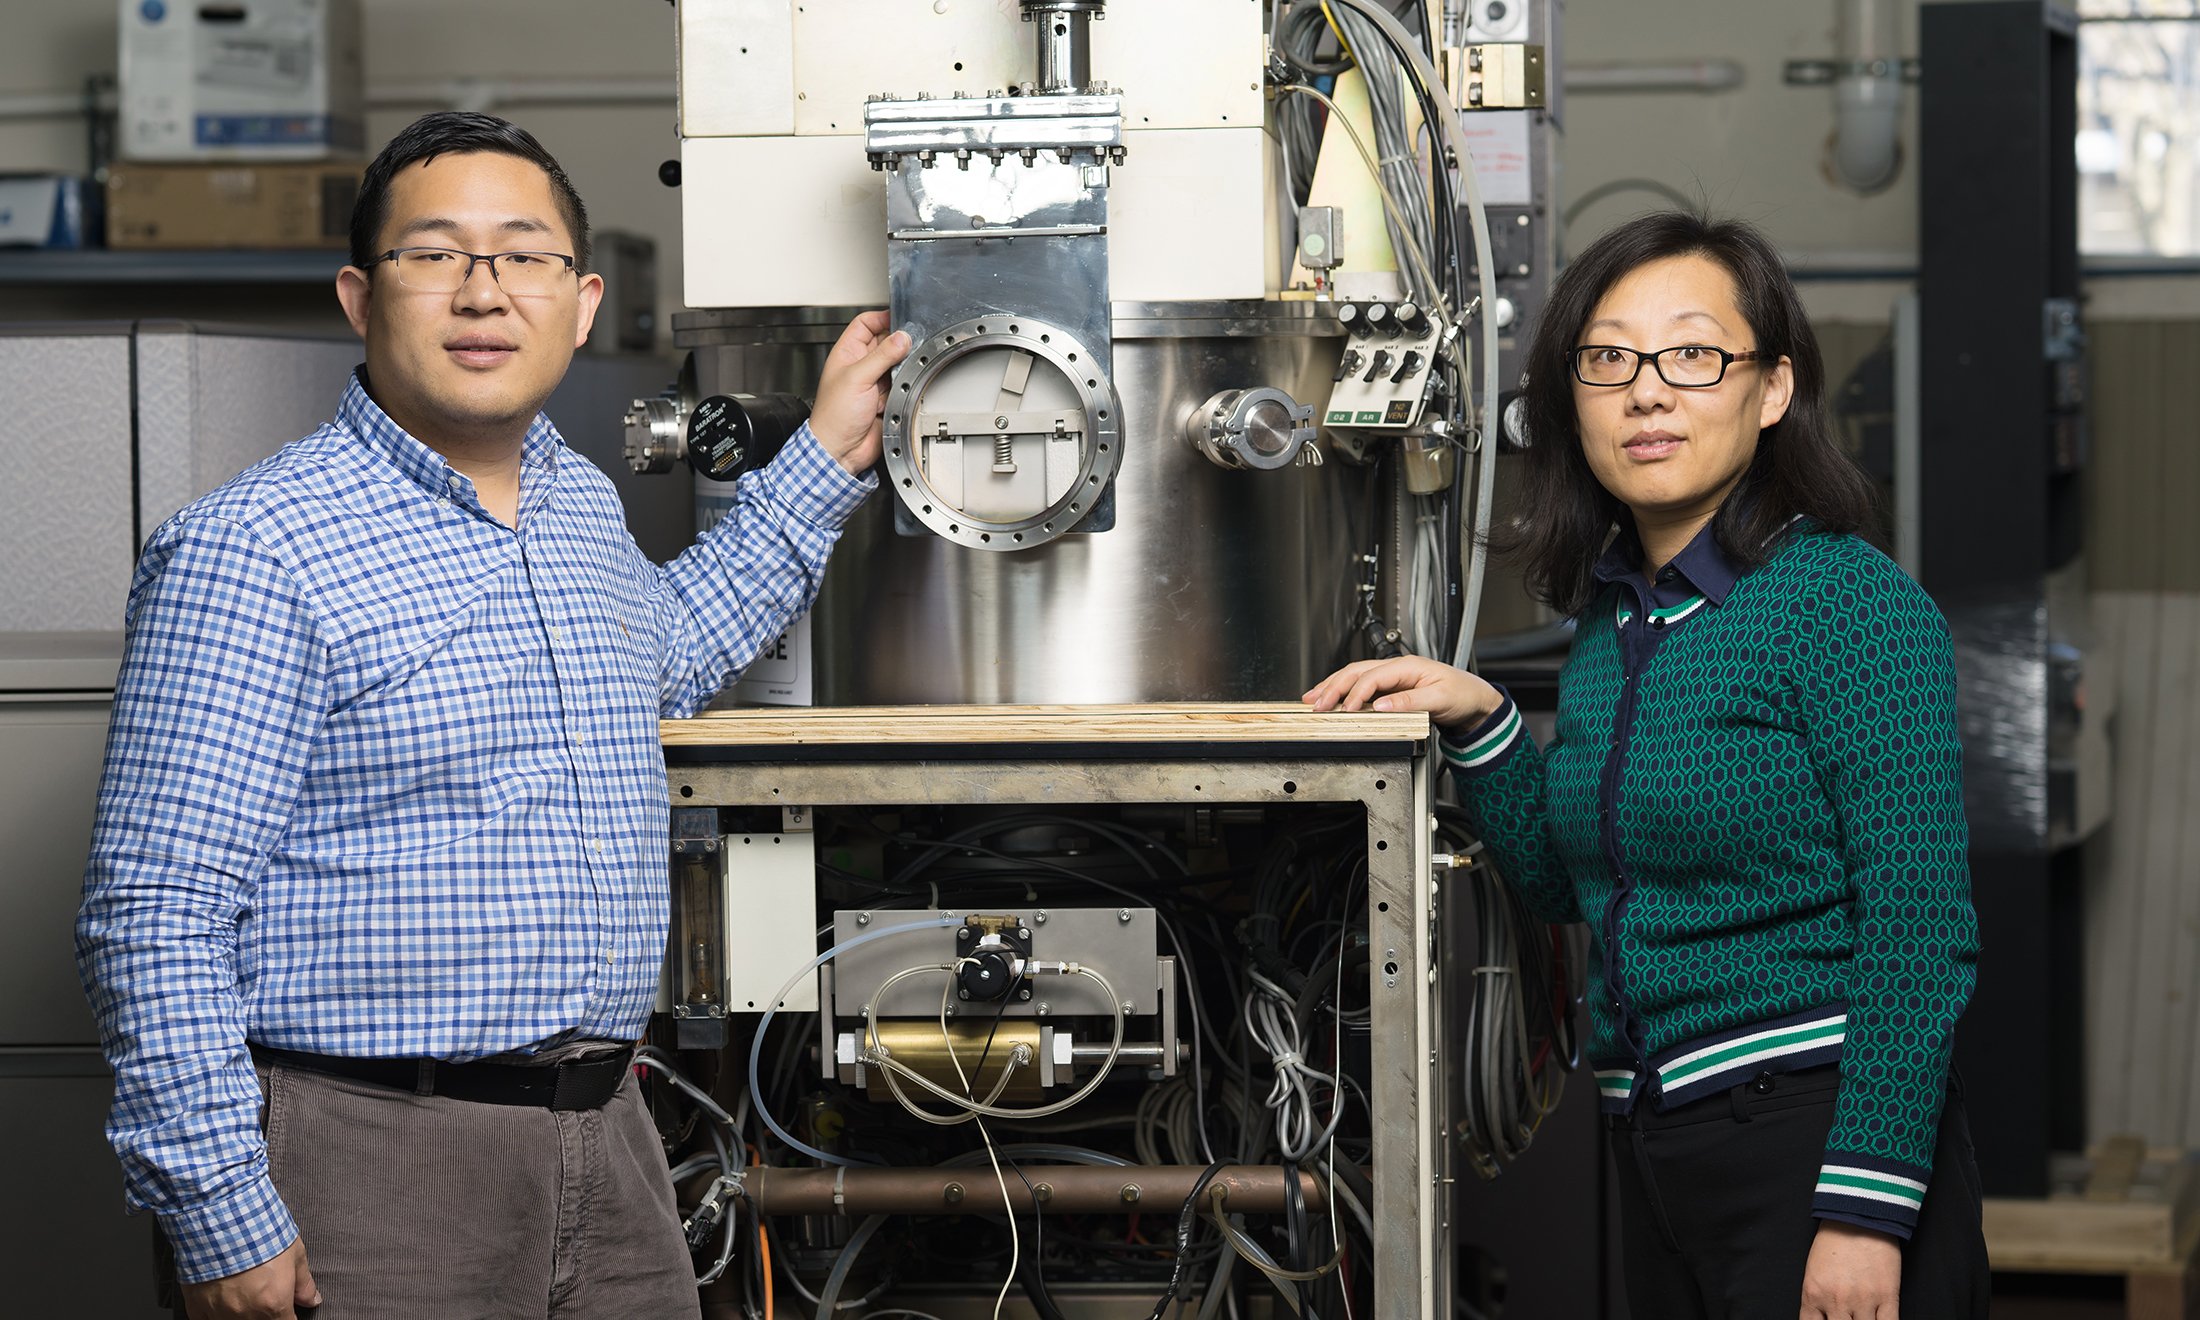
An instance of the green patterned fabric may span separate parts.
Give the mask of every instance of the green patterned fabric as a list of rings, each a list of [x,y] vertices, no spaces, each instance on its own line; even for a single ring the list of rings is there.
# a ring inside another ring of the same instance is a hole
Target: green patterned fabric
[[[1627,589],[1610,585],[1586,611],[1561,678],[1556,737],[1539,751],[1510,704],[1447,748],[1463,802],[1503,873],[1544,921],[1589,923],[1594,1029],[1589,1051],[1607,1108],[1627,1109],[1656,1078],[1661,1108],[1776,1070],[1838,1062],[1842,1078],[1815,1212],[1906,1232],[1928,1179],[1955,1024],[1973,988],[1979,939],[1969,889],[1952,648],[1946,624],[1924,591],[1881,553],[1853,536],[1806,533],[1790,536],[1769,562],[1739,578],[1723,601],[1689,610],[1631,680],[1620,639]],[[1615,815],[1604,837],[1600,788],[1618,740]]]

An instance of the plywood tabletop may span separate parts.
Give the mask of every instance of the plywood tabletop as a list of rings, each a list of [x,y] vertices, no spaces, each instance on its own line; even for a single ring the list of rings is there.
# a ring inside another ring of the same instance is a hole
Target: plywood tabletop
[[[1297,702],[1267,703],[1177,703],[1125,705],[997,705],[747,709],[706,713],[693,719],[662,721],[662,738],[666,747],[844,746],[859,744],[1092,743],[1323,743],[1420,742],[1430,735],[1430,722],[1424,713],[1359,712],[1315,714]]]

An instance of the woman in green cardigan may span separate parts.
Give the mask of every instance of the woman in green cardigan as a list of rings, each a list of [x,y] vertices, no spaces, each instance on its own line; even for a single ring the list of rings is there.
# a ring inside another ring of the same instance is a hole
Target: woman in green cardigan
[[[1505,538],[1540,598],[1578,621],[1550,746],[1538,749],[1506,693],[1475,676],[1419,656],[1356,663],[1333,674],[1305,696],[1316,709],[1426,710],[1435,718],[1462,803],[1503,874],[1542,920],[1590,926],[1593,1060],[1618,1178],[1627,1289],[1634,1318],[1860,1320],[1985,1316],[1989,1291],[1975,1162],[1950,1068],[1951,1033],[1974,985],[1978,943],[1967,870],[1952,649],[1945,623],[1921,587],[1855,533],[1870,514],[1870,488],[1834,444],[1817,342],[1776,250],[1750,226],[1669,212],[1642,217],[1603,236],[1558,277],[1530,349],[1520,518]]]

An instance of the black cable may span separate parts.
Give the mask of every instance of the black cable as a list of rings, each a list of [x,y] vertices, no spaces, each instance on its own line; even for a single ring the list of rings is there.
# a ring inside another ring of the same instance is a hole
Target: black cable
[[[1146,1320],[1162,1320],[1182,1285],[1185,1265],[1189,1253],[1193,1229],[1196,1224],[1199,1200],[1216,1174],[1228,1164],[1217,1160],[1203,1170],[1183,1203],[1178,1219],[1176,1235],[1176,1261],[1166,1288]]]
[[[1014,1160],[1003,1160],[1024,1184],[1032,1199],[1034,1224],[1033,1250],[1021,1257],[1017,1272],[1017,1280],[1028,1301],[1041,1320],[1066,1320],[1047,1288],[1043,1274],[1044,1231],[1043,1226],[1043,1207],[1028,1177]],[[1003,1207],[1012,1218],[1014,1209]]]
[[[750,1217],[754,1231],[755,1242],[754,1249],[749,1252],[744,1273],[744,1288],[759,1302],[756,1310],[763,1320],[774,1320],[771,1316],[763,1314],[761,1302],[766,1290],[764,1273],[765,1239],[766,1231],[763,1214],[753,1212]]]
[[[1277,53],[1291,67],[1309,79],[1336,76],[1354,67],[1351,59],[1341,50],[1335,58],[1321,59],[1317,53],[1323,33],[1327,33],[1328,25],[1317,0],[1297,0],[1285,9],[1272,42]],[[1313,40],[1300,46],[1301,29],[1312,30]]]
[[[1001,998],[991,1023],[980,1055],[970,1077],[968,1087],[970,1099],[975,1100],[975,1088],[982,1077],[982,1070],[1005,1014],[1006,1009],[1014,998],[1016,992],[1028,978],[1028,969],[1022,969]]]
[[[1292,1270],[1308,1269],[1306,1210],[1296,1162],[1285,1160],[1280,1163],[1284,1175],[1285,1225],[1286,1240],[1285,1265]],[[1298,1296],[1298,1313],[1310,1320],[1315,1320],[1310,1286],[1304,1282],[1294,1282],[1293,1287]]]

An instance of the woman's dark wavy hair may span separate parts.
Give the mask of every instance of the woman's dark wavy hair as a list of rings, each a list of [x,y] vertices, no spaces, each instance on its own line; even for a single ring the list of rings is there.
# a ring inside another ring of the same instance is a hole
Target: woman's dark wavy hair
[[[1740,565],[1757,565],[1769,557],[1792,518],[1805,514],[1823,531],[1852,532],[1873,519],[1876,497],[1866,478],[1840,449],[1828,410],[1823,360],[1813,331],[1778,252],[1759,231],[1746,223],[1677,211],[1643,215],[1602,235],[1557,277],[1529,345],[1524,393],[1529,447],[1521,459],[1517,512],[1509,527],[1495,531],[1492,545],[1522,567],[1532,596],[1569,616],[1582,610],[1596,591],[1593,569],[1615,527],[1631,526],[1631,513],[1596,480],[1579,442],[1568,357],[1598,303],[1624,276],[1653,261],[1687,255],[1701,255],[1719,264],[1734,279],[1739,307],[1754,334],[1753,349],[1791,359],[1795,390],[1782,420],[1761,431],[1754,459],[1712,524],[1720,547]]]

